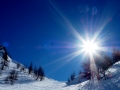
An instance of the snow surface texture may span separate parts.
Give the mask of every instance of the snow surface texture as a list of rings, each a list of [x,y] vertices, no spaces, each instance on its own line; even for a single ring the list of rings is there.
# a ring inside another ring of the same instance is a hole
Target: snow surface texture
[[[54,81],[56,80],[46,78],[42,81],[38,81],[34,80],[33,76],[32,75],[28,75],[28,73],[20,72],[19,72],[18,79],[19,80],[15,81],[14,85],[9,84],[5,84],[5,78],[11,70],[15,69],[18,71],[20,70],[16,69],[16,64],[17,63],[12,62],[12,61],[9,57],[10,62],[9,64],[9,68],[6,68],[2,73],[0,77],[0,90],[120,90],[120,62],[115,63],[111,68],[109,68],[110,73],[111,71],[111,77],[110,75],[109,79],[106,80],[102,79],[104,80],[97,81],[97,79],[96,79],[85,81],[81,83],[75,84],[77,83],[71,83],[75,85],[66,85],[66,83],[64,82]]]

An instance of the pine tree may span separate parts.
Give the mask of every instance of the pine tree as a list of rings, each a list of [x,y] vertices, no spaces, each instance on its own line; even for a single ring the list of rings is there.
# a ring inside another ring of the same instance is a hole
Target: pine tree
[[[31,63],[28,69],[29,69],[29,72],[27,73],[31,74],[33,70],[33,68],[32,61]]]
[[[71,75],[71,80],[73,81],[75,78],[75,73],[74,71]]]
[[[19,69],[21,65],[19,64],[21,63],[17,63],[17,69]]]
[[[70,81],[69,77],[67,82],[71,82]]]
[[[41,77],[42,71],[42,67],[39,67],[38,71],[38,75],[37,79]]]
[[[37,81],[39,77],[41,82],[43,80],[45,76],[44,71],[42,67],[39,67],[38,72],[38,74],[36,79]]]
[[[43,68],[42,69],[41,76],[40,77],[40,81],[42,81],[43,80],[45,76]]]
[[[5,65],[7,67],[9,62],[8,58],[8,54],[6,48],[4,46],[0,46],[0,50],[3,50],[0,52],[2,55],[3,60],[1,64],[2,64],[1,69],[2,70],[4,70]]]
[[[37,77],[38,75],[38,71],[35,65],[34,70],[34,77]]]

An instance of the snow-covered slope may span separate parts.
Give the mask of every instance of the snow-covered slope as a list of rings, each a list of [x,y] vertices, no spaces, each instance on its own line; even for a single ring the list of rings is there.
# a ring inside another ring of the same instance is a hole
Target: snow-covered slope
[[[66,82],[67,85],[72,85],[76,84],[81,83],[87,80],[86,78],[82,78],[83,75],[81,73],[79,76],[75,77],[76,78],[72,81],[71,79],[70,82]]]
[[[37,81],[34,79],[32,75],[28,75],[28,73],[20,72],[20,70],[18,69],[16,69],[16,65],[17,67],[16,63],[12,62],[13,61],[9,58],[10,61],[9,66],[9,67],[2,71],[2,73],[0,77],[0,90],[70,90],[67,86],[66,87],[66,83],[62,82],[56,81],[52,79],[45,78],[43,81],[38,81],[40,80]],[[7,76],[11,70],[12,70],[14,69],[19,72],[18,76],[18,80],[12,85],[9,83],[5,83],[5,81],[4,81]],[[77,87],[76,86],[72,88],[71,90],[74,90],[72,89]]]
[[[4,80],[6,76],[7,76],[10,71],[10,70],[15,69],[18,71],[20,70],[16,69],[16,63],[12,62],[12,61],[9,57],[10,62],[9,64],[9,68],[4,69],[0,77],[0,90],[120,90],[120,64],[119,64],[120,62],[115,64],[110,68],[109,67],[109,71],[110,71],[112,76],[108,79],[107,80],[103,80],[97,81],[96,79],[92,80],[89,80],[78,84],[70,85],[67,86],[65,82],[64,82],[54,81],[56,80],[46,78],[42,81],[38,81],[34,80],[33,76],[32,75],[28,75],[28,73],[20,72],[19,73],[18,79],[19,80],[15,81],[14,85],[8,84],[6,84]]]
[[[95,80],[89,80],[83,83],[85,84],[82,86],[80,84],[80,90],[120,90],[120,62],[116,62],[118,63],[115,63],[112,67],[108,69],[111,73],[111,76],[108,77],[110,78],[106,80],[102,80],[98,81],[94,79]]]

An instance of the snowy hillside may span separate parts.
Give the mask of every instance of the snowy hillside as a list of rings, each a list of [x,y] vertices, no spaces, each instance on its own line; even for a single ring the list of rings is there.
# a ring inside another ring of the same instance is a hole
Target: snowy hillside
[[[70,82],[66,82],[67,85],[72,85],[76,84],[81,83],[87,80],[86,78],[82,78],[83,75],[81,73],[80,75],[74,78],[74,80],[70,80]]]
[[[99,81],[95,78],[91,80],[80,79],[82,77],[80,76],[76,77],[73,81],[68,84],[70,85],[66,85],[66,82],[62,82],[56,81],[55,80],[46,78],[42,81],[38,80],[36,81],[32,74],[28,75],[28,73],[27,68],[24,72],[19,69],[15,68],[17,67],[16,61],[12,61],[8,56],[7,60],[9,61],[9,65],[8,67],[4,67],[4,69],[0,71],[1,72],[0,77],[0,90],[120,90],[120,62],[115,63],[112,67],[108,69],[110,72],[110,74],[109,79],[106,80],[102,79]],[[7,76],[9,75],[12,70],[14,70],[18,72],[18,76],[16,81],[15,79],[14,85],[11,85],[10,82],[4,83],[7,81],[5,81]],[[3,59],[0,55],[0,63],[2,66],[3,62]],[[3,55],[4,57],[4,54]],[[81,82],[83,83],[80,83]]]
[[[109,70],[110,71],[112,76],[109,79],[105,80],[100,80],[99,83],[96,79],[92,80],[89,80],[84,82],[80,84],[70,85],[68,86],[64,83],[66,82],[60,82],[50,79],[46,78],[42,81],[38,81],[34,80],[34,79],[30,74],[28,77],[28,73],[20,72],[19,71],[19,76],[17,81],[13,84],[15,85],[6,84],[5,85],[4,80],[8,72],[10,72],[10,70],[16,67],[16,64],[11,61],[13,60],[10,60],[10,64],[9,68],[7,68],[3,71],[1,76],[0,77],[0,90],[120,90],[120,64],[118,63],[114,64]]]

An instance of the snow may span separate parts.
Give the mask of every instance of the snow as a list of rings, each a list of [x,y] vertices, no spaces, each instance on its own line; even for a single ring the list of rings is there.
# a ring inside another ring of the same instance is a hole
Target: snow
[[[16,63],[12,62],[12,61],[9,57],[10,62],[9,64],[9,68],[6,68],[2,73],[0,77],[0,90],[120,90],[120,61],[119,63],[115,63],[112,67],[109,68],[109,70],[111,73],[109,77],[109,79],[105,80],[103,79],[99,81],[96,80],[98,79],[88,80],[83,80],[82,83],[79,83],[79,80],[80,76],[76,77],[74,81],[70,83],[72,84],[70,85],[66,85],[66,82],[62,82],[56,81],[52,79],[45,78],[43,81],[39,81],[38,79],[38,81],[34,80],[33,76],[32,75],[28,75],[27,71],[26,73],[22,72],[19,72],[19,70],[17,69],[16,68]],[[19,74],[18,79],[19,80],[15,81],[14,85],[8,84],[10,83],[5,84],[4,80],[5,78],[12,69],[15,69],[20,73]]]
[[[73,81],[69,80],[71,81],[66,83],[68,85],[72,85],[80,83],[86,81],[86,79],[84,78],[82,78],[82,74],[80,74],[80,75],[76,77]]]

